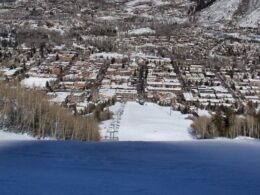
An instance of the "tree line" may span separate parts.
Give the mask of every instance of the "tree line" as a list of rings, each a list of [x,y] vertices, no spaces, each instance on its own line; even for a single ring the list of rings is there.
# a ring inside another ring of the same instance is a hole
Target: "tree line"
[[[22,88],[18,85],[13,85],[2,83],[0,83],[0,124],[1,128],[23,133],[26,132],[38,138],[50,137],[54,137],[58,139],[71,140],[80,140],[82,141],[99,140],[100,138],[98,126],[98,120],[92,115],[85,116],[75,115],[68,109],[54,104],[50,104],[46,96],[42,92],[29,90]]]
[[[246,136],[260,139],[260,112],[253,111],[249,106],[246,114],[242,115],[237,114],[230,108],[226,108],[222,107],[217,109],[212,117],[202,116],[194,118],[192,126],[193,129],[198,138],[202,139],[206,139],[210,138],[219,137],[235,138],[239,136]]]

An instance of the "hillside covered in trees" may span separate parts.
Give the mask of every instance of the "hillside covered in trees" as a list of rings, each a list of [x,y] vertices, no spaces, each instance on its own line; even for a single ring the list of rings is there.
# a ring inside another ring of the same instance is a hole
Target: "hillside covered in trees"
[[[90,140],[99,140],[99,132],[97,124],[97,119],[94,115],[84,116],[79,116],[74,114],[66,108],[53,104],[51,105],[45,95],[40,92],[27,90],[19,86],[11,86],[0,82],[0,128],[12,130],[18,132],[25,132],[39,138],[50,137],[67,140],[68,139],[85,141]]]

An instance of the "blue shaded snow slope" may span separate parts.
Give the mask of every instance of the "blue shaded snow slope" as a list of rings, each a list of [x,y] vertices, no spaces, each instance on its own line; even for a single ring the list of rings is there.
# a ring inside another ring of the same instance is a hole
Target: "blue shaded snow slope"
[[[216,140],[211,141],[167,142],[147,142],[87,143],[74,142],[42,141],[4,142],[0,142],[0,194],[113,194],[165,194],[260,194],[260,142],[256,141],[230,141]]]

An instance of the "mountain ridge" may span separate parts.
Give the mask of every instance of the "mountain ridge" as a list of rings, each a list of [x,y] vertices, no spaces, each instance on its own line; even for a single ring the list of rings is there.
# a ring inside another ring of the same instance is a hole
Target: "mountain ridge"
[[[197,18],[197,20],[199,24],[208,26],[208,25],[216,23],[229,23],[231,22],[236,25],[240,27],[258,28],[260,21],[260,1],[254,0],[232,0],[228,1],[224,0],[217,0],[215,1],[209,5],[198,12],[196,12]]]

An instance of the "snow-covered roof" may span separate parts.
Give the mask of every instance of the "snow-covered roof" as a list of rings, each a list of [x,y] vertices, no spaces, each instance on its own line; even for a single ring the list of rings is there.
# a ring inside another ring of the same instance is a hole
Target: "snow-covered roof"
[[[190,92],[187,92],[183,93],[183,94],[185,101],[194,101],[195,100],[192,93]]]

